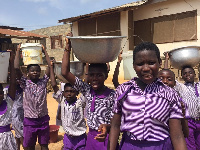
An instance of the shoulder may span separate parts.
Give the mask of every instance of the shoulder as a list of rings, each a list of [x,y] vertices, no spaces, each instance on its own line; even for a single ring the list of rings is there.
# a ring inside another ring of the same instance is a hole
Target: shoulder
[[[122,93],[129,89],[131,87],[135,87],[136,85],[136,81],[135,83],[136,78],[134,78],[130,80],[119,85],[116,90],[116,93]]]

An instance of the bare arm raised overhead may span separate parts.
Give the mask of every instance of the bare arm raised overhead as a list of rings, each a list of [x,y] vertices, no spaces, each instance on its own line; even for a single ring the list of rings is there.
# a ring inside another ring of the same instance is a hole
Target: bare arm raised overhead
[[[70,58],[71,46],[71,42],[67,37],[66,40],[66,46],[65,48],[63,57],[62,62],[62,70],[61,68],[62,76],[72,85],[76,84],[75,83],[75,77],[70,71]],[[70,35],[72,34],[67,34]]]

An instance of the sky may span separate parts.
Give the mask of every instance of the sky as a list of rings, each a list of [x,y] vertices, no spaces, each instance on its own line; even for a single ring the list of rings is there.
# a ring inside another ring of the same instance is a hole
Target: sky
[[[0,25],[7,26],[23,28],[26,31],[59,25],[62,25],[62,23],[58,23],[58,20],[60,20],[68,18],[86,14],[105,9],[118,6],[136,1],[138,0],[0,0],[1,4],[0,15]]]

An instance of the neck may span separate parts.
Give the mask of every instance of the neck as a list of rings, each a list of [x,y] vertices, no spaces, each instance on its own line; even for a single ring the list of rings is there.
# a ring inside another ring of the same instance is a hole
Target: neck
[[[100,88],[96,90],[95,91],[96,94],[99,95],[104,94],[102,93],[106,90],[106,86],[105,85]]]
[[[138,78],[136,81],[137,85],[139,86],[142,91],[144,91],[147,85],[147,84],[142,81]]]

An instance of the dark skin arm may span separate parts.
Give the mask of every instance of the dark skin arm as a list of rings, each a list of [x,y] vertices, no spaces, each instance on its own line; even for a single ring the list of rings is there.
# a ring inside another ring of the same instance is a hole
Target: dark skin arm
[[[181,102],[182,110],[182,112],[184,117],[182,120],[181,118],[181,123],[183,131],[184,136],[185,138],[189,136],[189,131],[187,118],[186,120],[185,117],[185,106],[183,102]]]
[[[120,132],[121,120],[121,115],[119,114],[114,114],[113,118],[112,119],[110,132],[109,137],[108,145],[107,149],[110,150],[115,150],[117,145]]]
[[[122,56],[121,55],[123,51],[121,51],[118,57],[118,61],[116,66],[115,69],[113,76],[112,82],[113,82],[115,88],[117,88],[119,85],[119,81],[118,80],[119,70],[120,64],[122,60]]]
[[[88,83],[88,73],[89,67],[89,63],[86,63],[86,68],[85,72],[86,70],[85,75],[85,81],[84,82]]]
[[[9,64],[10,68],[10,85],[8,91],[8,95],[13,99],[15,99],[16,89],[16,75],[14,65],[14,52],[11,51],[10,54]],[[10,51],[9,49],[8,51]]]
[[[181,121],[177,119],[170,119],[169,121],[170,135],[171,139],[174,149],[175,150],[187,150],[187,148],[184,136],[182,130]]]
[[[165,55],[164,68],[165,69],[169,69],[168,66],[169,55],[168,52],[165,52],[164,55]]]
[[[54,66],[53,61],[51,61],[50,70],[50,76],[51,84],[53,88],[55,94],[59,89],[59,87],[57,85],[54,71]]]
[[[45,47],[42,45],[42,50],[44,54],[49,68],[46,69],[45,73],[49,78],[50,76],[50,71],[51,61],[49,56],[47,52]]]
[[[75,77],[70,71],[70,56],[71,48],[71,44],[70,40],[66,38],[66,45],[65,50],[63,55],[62,64],[61,72],[63,77],[72,85],[76,84],[75,83]]]
[[[18,80],[19,78],[20,80],[23,75],[22,71],[21,73],[19,62],[20,58],[20,49],[21,45],[20,43],[17,47],[16,53],[14,61],[14,67],[16,71],[17,76]],[[26,76],[25,73],[24,76]]]

